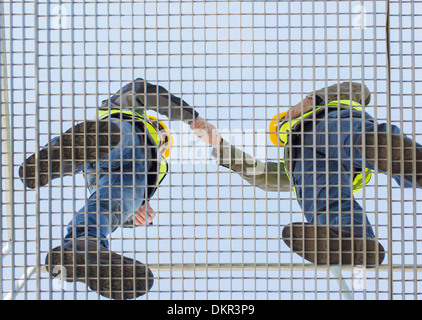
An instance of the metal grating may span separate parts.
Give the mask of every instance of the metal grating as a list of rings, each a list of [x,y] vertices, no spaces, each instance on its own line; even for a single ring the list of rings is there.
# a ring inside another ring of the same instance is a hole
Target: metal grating
[[[365,108],[376,120],[397,125],[415,141],[422,142],[420,122],[422,118],[421,23],[422,1],[182,1],[1,1],[1,123],[2,253],[0,289],[4,299],[105,299],[81,283],[60,282],[49,278],[43,262],[48,251],[62,242],[67,224],[89,195],[82,173],[57,179],[43,188],[25,189],[17,173],[24,159],[77,122],[96,118],[96,107],[127,83],[139,77],[161,85],[193,106],[201,116],[218,127],[224,138],[260,160],[280,160],[281,149],[272,145],[268,136],[268,123],[273,116],[302,100],[304,95],[316,89],[344,81],[364,82],[373,93],[371,104]],[[292,192],[265,192],[215,163],[209,148],[194,135],[186,124],[166,121],[176,141],[170,159],[170,173],[150,202],[158,213],[153,226],[117,229],[111,236],[111,250],[145,262],[154,273],[155,285],[141,300],[190,299],[262,299],[266,300],[289,299],[419,299],[421,294],[420,189],[400,187],[385,175],[377,174],[357,197],[388,254],[382,265],[374,269],[316,266],[299,257],[282,242],[281,233],[284,225],[305,220]]]

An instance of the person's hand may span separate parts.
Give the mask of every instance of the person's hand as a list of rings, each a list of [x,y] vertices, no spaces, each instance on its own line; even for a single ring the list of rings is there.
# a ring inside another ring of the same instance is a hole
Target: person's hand
[[[202,117],[198,116],[193,122],[192,120],[190,127],[199,138],[206,143],[216,148],[220,147],[221,141],[221,136],[219,132],[215,126],[208,122],[204,119]]]
[[[285,115],[284,119],[293,119],[299,116],[303,113],[303,114],[313,109],[314,107],[314,103],[312,98],[307,97],[296,105],[288,110],[286,115]]]
[[[140,225],[151,224],[153,219],[156,215],[156,213],[152,208],[148,202],[145,203],[135,212],[135,223],[136,225]]]

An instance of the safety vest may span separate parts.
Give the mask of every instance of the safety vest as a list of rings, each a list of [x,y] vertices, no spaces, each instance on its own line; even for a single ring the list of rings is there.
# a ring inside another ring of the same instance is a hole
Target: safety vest
[[[160,146],[161,142],[160,134],[158,133],[156,129],[149,121],[151,116],[147,116],[145,112],[146,117],[136,112],[129,111],[129,110],[112,109],[109,111],[98,110],[98,115],[99,119],[104,119],[114,114],[124,114],[136,119],[146,122],[146,127],[148,131],[152,137],[157,146]],[[159,176],[157,182],[158,186],[162,181],[166,175],[168,171],[168,162],[162,159],[159,170]]]
[[[303,119],[308,117],[314,112],[322,108],[323,107],[318,107],[304,114],[297,118],[290,120],[282,122],[279,129],[279,135],[280,143],[285,146],[288,142],[289,133],[292,128]],[[363,180],[367,185],[371,178],[372,169],[365,168],[365,172],[358,174],[354,177],[353,184],[353,195],[359,191],[363,188]],[[356,110],[362,111],[362,108],[360,104],[354,101],[346,100],[340,100],[338,101],[333,101],[327,104],[328,106],[333,105],[340,105],[346,107],[351,107]],[[283,163],[288,177],[291,178],[287,171],[284,158],[284,150],[283,148],[282,163]],[[297,191],[294,188],[295,196]],[[362,178],[365,174],[365,179]]]

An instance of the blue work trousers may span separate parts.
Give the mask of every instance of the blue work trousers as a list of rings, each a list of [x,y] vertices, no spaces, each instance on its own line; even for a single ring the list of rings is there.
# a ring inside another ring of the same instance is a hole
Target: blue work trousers
[[[107,237],[133,215],[136,210],[142,205],[145,199],[146,181],[146,168],[145,145],[130,121],[111,120],[120,127],[121,133],[119,144],[105,157],[94,163],[87,165],[85,170],[86,178],[86,185],[91,193],[84,206],[75,214],[73,219],[68,225],[66,239],[90,236],[98,238],[104,246],[109,247]],[[84,170],[83,166],[74,170],[78,172]]]
[[[362,154],[356,146],[359,137],[365,132],[375,132],[376,126],[378,132],[387,132],[388,127],[387,123],[377,124],[369,114],[354,110],[336,110],[323,114],[315,123],[304,126],[304,132],[299,134],[293,145],[294,151],[292,155],[294,156],[293,181],[299,204],[303,210],[306,220],[310,223],[315,223],[319,225],[331,225],[353,231],[363,235],[365,229],[367,237],[374,238],[375,234],[373,229],[360,204],[353,197],[353,182],[355,174],[360,173],[366,168],[374,169],[373,165],[363,159]],[[394,180],[400,185],[407,187],[413,186],[408,181],[404,181],[398,176],[393,176]],[[392,134],[401,134],[400,129],[392,124],[391,129]],[[407,136],[402,138],[410,140]]]

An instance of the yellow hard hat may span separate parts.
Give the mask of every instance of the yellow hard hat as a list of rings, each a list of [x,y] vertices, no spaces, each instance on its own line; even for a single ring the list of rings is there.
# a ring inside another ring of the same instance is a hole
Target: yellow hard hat
[[[281,113],[274,116],[270,122],[269,129],[269,134],[271,142],[275,145],[281,147],[285,145],[280,141],[279,136],[279,128],[280,120],[284,118],[287,113],[287,111],[285,111]]]
[[[165,134],[161,134],[164,136],[165,140],[161,141],[160,150],[164,158],[168,158],[173,145],[174,145],[174,140],[167,126],[162,121],[158,121],[159,125],[159,130],[160,132],[165,131]],[[148,119],[157,120],[157,117],[150,115],[148,115]]]

